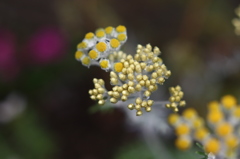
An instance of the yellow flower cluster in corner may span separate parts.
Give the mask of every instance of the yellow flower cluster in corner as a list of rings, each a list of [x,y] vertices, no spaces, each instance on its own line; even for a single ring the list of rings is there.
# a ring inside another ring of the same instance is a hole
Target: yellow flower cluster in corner
[[[182,150],[185,150],[191,147],[192,141],[196,140],[200,142],[205,147],[206,152],[210,153],[210,152],[222,158],[228,158],[237,159],[237,154],[236,150],[239,145],[240,137],[239,130],[240,132],[240,106],[236,104],[238,103],[235,97],[231,95],[227,95],[222,97],[221,102],[213,101],[208,104],[208,110],[206,122],[200,117],[198,115],[195,109],[191,108],[184,110],[181,116],[177,114],[171,114],[168,119],[168,122],[175,128],[175,132],[177,136],[176,142],[175,143],[176,147]]]
[[[83,65],[88,67],[92,65],[100,66],[104,70],[110,72],[110,82],[113,87],[111,91],[107,91],[104,85],[104,81],[101,79],[95,79],[93,80],[95,88],[89,91],[91,99],[98,101],[98,104],[103,105],[108,100],[114,104],[120,101],[125,103],[130,110],[136,110],[136,115],[138,116],[142,115],[143,111],[150,112],[154,103],[154,101],[150,99],[151,94],[158,89],[159,85],[163,85],[166,79],[170,78],[171,72],[167,68],[163,61],[159,56],[161,52],[158,47],[152,47],[149,43],[146,46],[138,45],[134,56],[127,54],[120,50],[121,46],[127,41],[127,31],[125,26],[120,25],[117,27],[108,27],[104,29],[98,29],[95,33],[87,33],[83,41],[78,44],[76,53],[75,54],[75,58],[79,61],[81,61]],[[166,104],[166,107],[178,112],[178,106],[184,106],[186,102],[182,100],[184,94],[181,90],[180,86],[170,88],[171,96],[169,100],[170,102]]]
[[[240,5],[239,7],[235,9],[235,12],[238,17],[239,18],[234,18],[232,21],[233,24],[235,28],[235,31],[236,35],[240,35]]]

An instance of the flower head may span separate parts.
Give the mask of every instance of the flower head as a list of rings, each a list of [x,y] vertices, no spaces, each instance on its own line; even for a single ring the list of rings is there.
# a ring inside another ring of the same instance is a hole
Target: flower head
[[[167,68],[163,61],[159,56],[161,52],[158,47],[152,47],[149,43],[146,46],[138,45],[134,56],[127,54],[120,50],[121,46],[127,41],[127,30],[125,26],[119,25],[118,27],[114,28],[110,26],[104,29],[97,29],[95,34],[91,32],[86,34],[84,40],[77,45],[77,50],[74,57],[79,61],[81,61],[83,65],[89,67],[93,65],[97,65],[107,72],[110,72],[110,82],[113,87],[110,91],[106,90],[102,79],[95,79],[93,80],[95,88],[89,91],[92,100],[97,100],[99,104],[104,104],[107,100],[114,104],[120,101],[126,102],[127,107],[131,110],[136,110],[136,115],[140,117],[143,113],[143,110],[150,112],[154,103],[154,100],[150,99],[151,95],[158,89],[159,85],[163,85],[165,81],[171,76],[171,71],[167,69]],[[184,94],[179,86],[169,88],[171,96],[169,99],[169,103],[166,104],[166,107],[178,112],[178,106],[184,106],[186,102],[182,100]]]

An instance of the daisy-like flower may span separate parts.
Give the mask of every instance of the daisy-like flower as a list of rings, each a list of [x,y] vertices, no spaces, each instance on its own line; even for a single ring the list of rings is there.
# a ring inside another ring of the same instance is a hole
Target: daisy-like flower
[[[235,33],[236,35],[240,35],[240,4],[239,7],[235,9],[235,12],[238,17],[239,18],[234,18],[232,21],[233,24],[235,28]]]
[[[121,46],[127,41],[127,31],[125,26],[119,25],[118,27],[114,28],[110,26],[104,29],[97,29],[95,34],[91,32],[86,34],[82,42],[79,43],[74,57],[79,61],[81,61],[83,65],[89,67],[92,65],[100,66],[104,71],[110,72],[110,81],[113,87],[110,91],[106,90],[104,82],[102,79],[93,79],[95,88],[89,91],[91,99],[98,101],[98,104],[103,105],[106,101],[110,101],[113,105],[120,101],[125,102],[129,110],[136,110],[136,115],[141,116],[144,110],[150,112],[154,103],[154,100],[150,99],[151,95],[158,89],[159,85],[163,85],[165,81],[170,77],[171,73],[167,68],[163,61],[159,56],[161,52],[158,47],[152,47],[149,43],[146,46],[138,45],[134,56],[127,54],[120,50]],[[167,108],[172,108],[176,113],[178,110],[178,106],[183,106],[187,103],[182,99],[184,94],[179,86],[169,88],[171,96],[169,102],[165,103]]]
[[[236,104],[238,103],[235,97],[231,95],[226,95],[222,97],[220,102],[213,101],[208,104],[208,110],[206,122],[200,117],[198,115],[195,109],[191,108],[184,110],[182,115],[175,114],[171,114],[168,119],[169,123],[174,127],[177,137],[176,143],[176,147],[182,150],[190,148],[192,144],[192,141],[196,140],[201,142],[206,152],[211,154],[209,154],[209,158],[220,158],[237,159],[237,149],[239,149],[240,134],[239,131],[240,123],[239,125],[240,117],[240,106]]]

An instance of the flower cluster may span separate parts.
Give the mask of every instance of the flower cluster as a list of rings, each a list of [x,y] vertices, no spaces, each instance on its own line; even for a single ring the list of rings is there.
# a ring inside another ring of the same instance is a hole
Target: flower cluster
[[[240,35],[240,5],[239,7],[235,9],[235,12],[238,17],[239,18],[234,18],[232,21],[232,22],[235,27],[235,31],[236,35]]]
[[[96,65],[100,66],[104,70],[110,72],[110,82],[113,87],[111,91],[107,91],[104,85],[104,81],[101,79],[95,79],[93,80],[95,88],[89,91],[91,99],[98,101],[98,104],[103,105],[108,100],[115,105],[118,101],[127,102],[128,108],[131,110],[135,109],[137,117],[138,116],[142,115],[143,111],[150,112],[154,101],[150,99],[151,94],[158,89],[158,85],[163,85],[166,79],[170,78],[171,72],[163,62],[159,56],[161,52],[157,46],[153,48],[149,43],[146,46],[138,45],[134,56],[128,55],[120,50],[121,45],[126,42],[127,36],[125,27],[121,25],[115,28],[109,26],[105,29],[98,29],[95,34],[88,32],[83,40],[77,47],[77,51],[75,54],[75,58],[80,61],[86,66]],[[182,100],[183,94],[179,85],[175,88],[173,87],[169,90],[172,95],[170,98],[170,102],[165,107],[171,108],[175,111],[178,111],[178,106],[184,106],[186,102]]]
[[[175,114],[170,114],[168,122],[175,128],[175,132],[177,136],[176,143],[175,141],[176,147],[182,150],[188,149],[191,145],[193,140],[196,140],[202,143],[206,152],[210,152],[218,157],[223,158],[228,158],[237,159],[237,155],[238,155],[236,150],[239,146],[240,134],[239,135],[240,127],[240,107],[237,103],[236,98],[230,95],[222,96],[221,102],[213,101],[208,104],[208,112],[206,121],[207,125],[206,127],[205,121],[202,118],[198,116],[197,112],[192,108],[187,109],[183,112],[182,116]]]
[[[96,30],[95,33],[90,32],[85,35],[85,37],[82,42],[80,42],[77,46],[77,51],[75,54],[75,58],[80,61],[82,62],[82,64],[88,67],[92,65],[97,65],[99,66],[106,71],[110,69],[111,65],[111,64],[108,58],[107,60],[108,55],[112,54],[114,52],[119,50],[122,45],[126,42],[127,38],[126,30],[125,26],[119,26],[115,28],[111,27],[110,26],[104,29],[102,28]]]

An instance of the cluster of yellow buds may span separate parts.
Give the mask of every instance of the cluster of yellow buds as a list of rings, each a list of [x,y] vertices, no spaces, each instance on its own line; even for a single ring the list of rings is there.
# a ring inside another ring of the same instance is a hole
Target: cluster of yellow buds
[[[237,103],[236,98],[230,95],[222,96],[221,102],[213,101],[208,104],[208,112],[206,121],[207,126],[202,118],[198,116],[197,112],[193,108],[189,108],[185,110],[181,116],[177,114],[170,114],[168,122],[175,128],[175,132],[177,136],[176,143],[175,141],[176,147],[182,150],[188,149],[191,145],[193,140],[197,140],[203,145],[206,152],[211,153],[218,157],[222,158],[226,158],[237,159],[237,148],[239,147],[240,135],[240,107]]]
[[[169,91],[171,95],[169,99],[170,103],[165,105],[167,106],[165,107],[173,109],[174,112],[178,112],[178,106],[180,106],[181,107],[186,105],[186,102],[184,100],[180,100],[182,99],[184,94],[181,90],[181,87],[179,86],[175,86],[177,87],[171,87],[170,86]]]
[[[233,24],[235,28],[235,31],[236,35],[240,35],[240,5],[239,7],[235,9],[235,12],[238,17],[239,18],[234,18],[232,21]]]
[[[108,27],[104,30],[99,28],[96,32],[96,36],[92,33],[86,34],[85,38],[77,47],[77,51],[75,54],[76,59],[81,61],[83,65],[87,66],[94,65],[98,65],[103,69],[110,72],[110,81],[113,86],[112,90],[108,91],[105,88],[103,79],[95,79],[93,80],[95,88],[89,91],[91,99],[98,101],[98,104],[103,105],[108,100],[114,104],[119,101],[126,102],[128,108],[131,110],[135,109],[137,117],[143,114],[142,109],[149,113],[152,109],[151,108],[155,101],[149,99],[152,93],[158,89],[158,85],[161,85],[170,77],[171,73],[163,62],[159,56],[161,52],[157,46],[153,48],[149,43],[146,46],[138,45],[134,56],[125,53],[119,50],[121,45],[127,40],[126,27],[119,25],[118,28]],[[170,99],[170,103],[165,106],[171,108],[175,111],[178,111],[178,106],[184,106],[186,101],[182,101],[183,93],[180,86],[171,88],[172,97]],[[99,38],[98,34],[101,31],[104,36]],[[119,44],[116,48],[114,44],[115,44]],[[111,28],[111,33],[108,29]],[[103,45],[106,46],[103,50]]]

